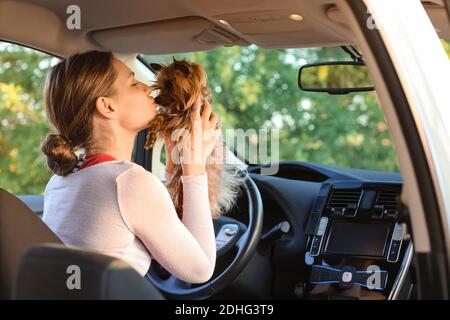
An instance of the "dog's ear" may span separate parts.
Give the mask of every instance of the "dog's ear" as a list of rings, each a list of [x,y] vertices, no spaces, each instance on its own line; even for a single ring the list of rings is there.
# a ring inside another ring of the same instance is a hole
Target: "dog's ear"
[[[190,74],[190,69],[188,65],[186,65],[183,61],[179,61],[174,58],[176,57],[173,57],[174,68],[181,71],[187,76]]]
[[[156,63],[150,63],[149,66],[151,71],[156,75],[159,73],[162,68],[164,68],[164,65],[163,65]]]

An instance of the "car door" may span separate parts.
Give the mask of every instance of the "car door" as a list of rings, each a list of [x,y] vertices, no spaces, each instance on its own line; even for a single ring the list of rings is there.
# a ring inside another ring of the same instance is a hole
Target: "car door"
[[[450,72],[448,57],[442,47],[431,22],[420,1],[397,2],[381,0],[354,1],[350,0],[340,8],[348,14],[349,24],[354,31],[366,57],[366,61],[373,76],[377,90],[380,94],[381,105],[386,115],[389,127],[393,134],[401,169],[405,180],[406,192],[404,196],[408,201],[416,250],[416,263],[419,288],[419,298],[431,298],[448,299],[449,231],[450,204],[448,194],[450,187],[450,172],[447,165],[450,160],[448,145],[450,134],[444,123],[450,120],[448,109],[449,92],[447,76]],[[368,28],[367,20],[371,15],[376,22],[376,28]]]

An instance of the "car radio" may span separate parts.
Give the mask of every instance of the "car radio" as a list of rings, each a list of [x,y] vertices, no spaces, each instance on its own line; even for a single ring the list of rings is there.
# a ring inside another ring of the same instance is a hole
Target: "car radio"
[[[371,222],[349,221],[342,219],[332,219],[330,223],[328,217],[322,217],[317,231],[313,238],[310,252],[311,256],[350,256],[370,258],[376,260],[382,259],[394,263],[398,261],[402,241],[404,233],[404,229],[403,224],[386,222]]]
[[[308,226],[312,237],[310,249],[310,255],[314,257],[354,257],[367,258],[371,260],[382,260],[393,263],[398,261],[402,243],[405,232],[403,224],[397,223],[398,211],[397,207],[400,190],[398,185],[363,185],[353,186],[346,183],[332,185],[325,183],[322,187],[313,208]]]

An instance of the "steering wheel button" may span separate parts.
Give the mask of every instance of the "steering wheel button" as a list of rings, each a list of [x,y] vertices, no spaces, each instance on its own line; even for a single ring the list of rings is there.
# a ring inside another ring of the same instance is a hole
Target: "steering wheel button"
[[[227,236],[232,236],[236,234],[236,230],[229,227],[226,227],[224,231]]]

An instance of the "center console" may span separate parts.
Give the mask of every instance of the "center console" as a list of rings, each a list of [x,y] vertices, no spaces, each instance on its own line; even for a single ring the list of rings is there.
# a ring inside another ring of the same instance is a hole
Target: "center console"
[[[305,257],[305,261],[310,267],[310,274],[307,289],[307,297],[321,299],[392,299],[399,298],[400,292],[411,290],[411,285],[407,280],[409,266],[412,254],[412,243],[405,224],[400,217],[399,200],[401,189],[401,184],[384,184],[338,181],[331,183],[323,183],[313,208],[305,231],[309,236],[307,245],[309,249]]]

